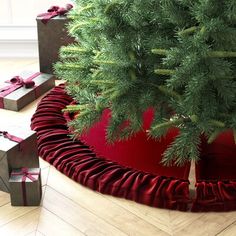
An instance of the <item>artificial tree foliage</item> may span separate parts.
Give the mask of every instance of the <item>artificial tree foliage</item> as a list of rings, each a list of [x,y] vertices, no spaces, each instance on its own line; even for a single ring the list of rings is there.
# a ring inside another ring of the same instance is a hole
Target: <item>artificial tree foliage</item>
[[[59,77],[67,80],[67,91],[79,104],[66,107],[68,111],[78,113],[74,121],[70,123],[76,135],[86,130],[100,118],[104,109],[109,108],[113,113],[107,129],[107,139],[111,142],[118,139],[127,139],[142,128],[142,115],[149,107],[154,110],[155,114],[151,127],[147,131],[150,136],[158,139],[164,136],[170,128],[177,127],[180,132],[172,144],[163,155],[163,163],[181,165],[187,161],[198,160],[201,137],[206,136],[210,144],[223,131],[231,128],[234,132],[236,142],[236,75],[236,4],[235,0],[219,1],[215,0],[87,0],[77,0],[75,10],[69,15],[73,22],[68,26],[70,34],[76,38],[78,43],[61,48],[61,61],[56,64],[55,68]],[[128,119],[129,125],[123,125]]]

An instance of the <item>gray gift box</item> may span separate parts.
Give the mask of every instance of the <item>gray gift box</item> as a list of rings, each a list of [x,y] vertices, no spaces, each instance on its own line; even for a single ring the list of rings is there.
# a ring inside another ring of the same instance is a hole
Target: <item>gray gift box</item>
[[[40,205],[41,198],[42,196],[42,192],[41,177],[40,168],[22,168],[20,169],[13,169],[9,180],[10,190],[11,205],[14,206],[36,206]]]
[[[69,44],[74,43],[74,38],[70,37],[67,32],[66,25],[68,24],[69,20],[66,16],[60,15],[62,16],[57,16],[51,19],[45,24],[42,21],[43,17],[37,17],[38,41],[39,57],[40,67],[40,71],[44,73],[54,74],[53,71],[53,64],[55,64],[58,60],[59,62],[59,50],[61,46],[65,46]]]
[[[34,168],[39,168],[39,161],[37,145],[37,141],[36,132],[29,130],[15,128],[13,132],[12,129],[9,133],[13,135],[23,139],[24,140],[20,143],[15,142],[1,136],[0,137],[0,191],[9,192],[9,177],[12,169],[25,167]]]
[[[35,86],[32,88],[27,88],[23,86],[9,94],[3,98],[3,103],[4,109],[15,111],[19,111],[20,110],[27,105],[52,88],[55,86],[55,78],[53,75],[41,73],[35,78],[32,80],[35,82]],[[26,79],[35,74],[35,72],[26,71],[16,75],[21,77],[24,79]],[[0,88],[4,88],[4,87],[9,85],[9,83],[4,82],[0,84]]]

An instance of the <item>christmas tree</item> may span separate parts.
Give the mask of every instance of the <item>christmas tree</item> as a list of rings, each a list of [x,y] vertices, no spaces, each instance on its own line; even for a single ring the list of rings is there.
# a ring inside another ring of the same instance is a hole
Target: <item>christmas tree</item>
[[[104,109],[109,108],[113,113],[107,129],[107,139],[111,141],[119,139],[127,139],[142,128],[142,113],[151,107],[155,113],[154,119],[148,133],[151,137],[160,138],[165,135],[170,128],[177,127],[180,132],[172,144],[163,155],[163,162],[167,164],[175,163],[182,164],[187,161],[198,160],[201,137],[205,134],[210,144],[222,132],[228,129],[232,129],[236,138],[236,100],[235,96],[236,82],[235,76],[236,40],[236,7],[235,0],[218,1],[214,0],[107,0],[77,0],[77,6],[70,15],[72,22],[69,26],[69,33],[76,38],[78,43],[61,49],[61,62],[57,63],[55,67],[59,77],[67,80],[67,91],[79,104],[66,107],[69,112],[79,113],[70,125],[74,128],[75,135],[87,130],[95,122],[99,120]],[[126,120],[130,121],[128,126],[122,126]]]

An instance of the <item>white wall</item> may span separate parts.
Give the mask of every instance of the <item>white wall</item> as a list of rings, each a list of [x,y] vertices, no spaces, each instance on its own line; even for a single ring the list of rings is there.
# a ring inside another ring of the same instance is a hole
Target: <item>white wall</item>
[[[0,57],[38,57],[37,46],[37,39],[36,18],[37,14],[42,13],[47,11],[50,6],[55,5],[63,6],[68,3],[73,3],[73,0],[0,0]]]

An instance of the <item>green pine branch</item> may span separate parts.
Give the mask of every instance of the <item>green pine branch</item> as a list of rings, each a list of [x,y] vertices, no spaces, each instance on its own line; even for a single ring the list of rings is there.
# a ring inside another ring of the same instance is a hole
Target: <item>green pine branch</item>
[[[163,163],[180,165],[192,160],[197,161],[199,156],[200,135],[207,134],[209,143],[213,142],[218,134],[235,127],[235,76],[236,68],[235,59],[236,55],[235,34],[235,17],[233,17],[234,7],[234,0],[222,1],[195,1],[151,0],[145,5],[142,0],[132,1],[118,1],[76,0],[76,6],[69,16],[73,18],[68,27],[70,34],[78,40],[78,44],[70,45],[61,49],[61,61],[55,65],[57,76],[67,81],[67,91],[75,100],[89,106],[81,107],[67,107],[68,111],[80,113],[71,124],[77,133],[90,128],[99,118],[103,109],[108,108],[112,111],[112,119],[108,126],[109,136],[115,139],[131,137],[134,133],[141,129],[140,118],[146,109],[152,107],[160,110],[158,118],[155,118],[149,130],[149,134],[153,137],[164,137],[171,127],[176,127],[180,128],[180,133],[164,154]],[[123,122],[128,120],[132,121],[132,125],[120,132]],[[234,128],[234,138],[236,143],[236,132]],[[174,112],[176,116],[172,117]]]
[[[174,70],[166,69],[156,69],[155,68],[154,73],[158,75],[162,75],[167,76],[172,75],[176,72]]]

